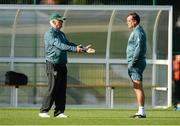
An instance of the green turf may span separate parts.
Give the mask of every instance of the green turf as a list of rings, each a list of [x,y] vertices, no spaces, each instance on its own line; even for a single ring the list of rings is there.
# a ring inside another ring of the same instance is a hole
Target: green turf
[[[65,113],[65,114],[69,115],[69,118],[63,119],[59,119],[52,117],[47,119],[38,117],[38,114],[39,110],[37,109],[32,109],[16,108],[18,109],[10,108],[0,108],[0,125],[180,125],[180,112],[176,111],[172,109],[150,109],[146,111],[147,115],[148,118],[144,119],[136,119],[128,118],[128,116],[136,112],[134,111],[136,110],[122,109],[67,109]],[[51,110],[49,115],[53,116],[53,111]]]

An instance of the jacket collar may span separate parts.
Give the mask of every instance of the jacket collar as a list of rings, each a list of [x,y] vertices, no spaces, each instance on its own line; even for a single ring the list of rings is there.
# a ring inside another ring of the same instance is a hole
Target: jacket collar
[[[54,29],[51,25],[50,30],[51,30],[57,33],[61,32],[61,31],[55,28]]]

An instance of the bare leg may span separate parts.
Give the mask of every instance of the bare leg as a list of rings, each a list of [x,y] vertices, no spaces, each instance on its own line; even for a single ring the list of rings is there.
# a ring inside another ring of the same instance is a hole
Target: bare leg
[[[142,81],[133,81],[133,86],[134,84],[133,88],[136,95],[137,101],[138,106],[140,107],[144,107],[145,101],[145,97],[143,88],[142,83]],[[144,115],[144,112],[143,113]]]

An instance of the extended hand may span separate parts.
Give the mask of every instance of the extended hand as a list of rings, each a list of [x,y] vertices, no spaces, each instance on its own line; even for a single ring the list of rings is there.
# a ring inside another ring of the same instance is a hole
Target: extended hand
[[[76,46],[82,49],[81,52],[83,52],[83,51],[87,53],[95,53],[95,49],[91,48],[91,45],[85,46],[85,47],[81,45],[78,45],[80,46]]]
[[[95,49],[91,48],[89,48],[85,51],[88,53],[95,53]]]
[[[86,45],[88,46],[84,47],[85,52],[88,53],[95,53],[95,49],[91,48],[91,45]]]
[[[77,50],[78,53],[82,53],[83,51],[83,49],[81,45],[78,45],[76,50]]]

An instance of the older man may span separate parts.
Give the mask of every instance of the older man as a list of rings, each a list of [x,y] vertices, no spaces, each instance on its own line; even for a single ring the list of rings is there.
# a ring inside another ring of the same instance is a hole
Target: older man
[[[75,44],[68,41],[64,33],[61,31],[62,25],[65,19],[64,17],[57,13],[53,13],[50,17],[50,26],[51,26],[45,34],[44,36],[45,46],[46,67],[47,74],[48,80],[48,89],[46,94],[43,100],[42,106],[40,110],[39,116],[46,118],[51,116],[48,113],[54,103],[55,105],[54,117],[63,118],[67,118],[67,115],[64,114],[66,101],[66,96],[67,76],[67,70],[66,66],[67,60],[67,51],[71,52],[75,52],[79,53],[83,52],[83,51],[82,47],[78,46]]]
[[[128,28],[132,29],[133,30],[129,38],[126,52],[127,54],[128,68],[128,72],[133,84],[133,88],[137,98],[138,107],[139,105],[138,112],[134,115],[130,117],[134,118],[146,118],[146,116],[144,110],[145,96],[144,94],[142,81],[143,79],[143,72],[146,66],[146,58],[145,56],[147,48],[146,47],[146,35],[143,29],[139,24],[140,22],[140,18],[138,14],[134,12],[133,13],[129,13],[129,14],[127,17],[127,22]]]

